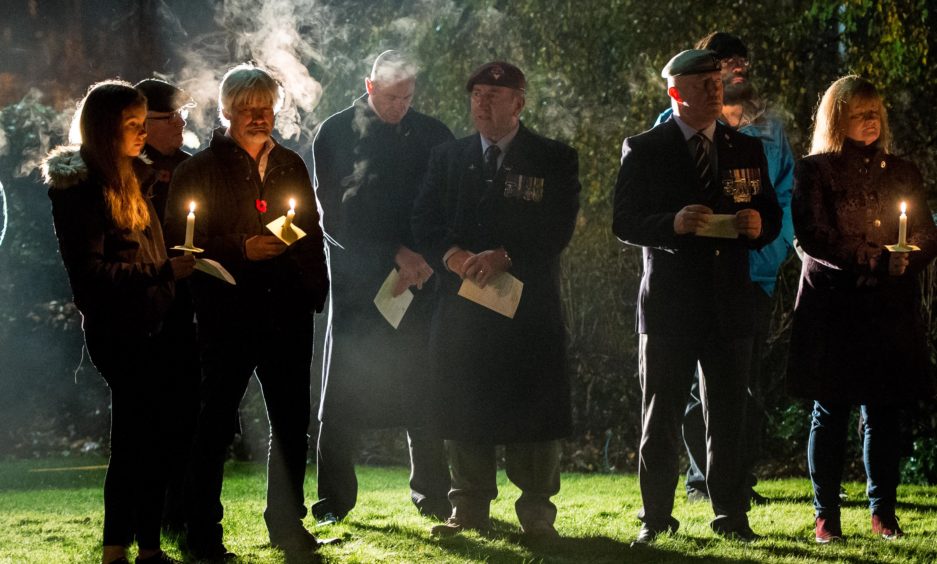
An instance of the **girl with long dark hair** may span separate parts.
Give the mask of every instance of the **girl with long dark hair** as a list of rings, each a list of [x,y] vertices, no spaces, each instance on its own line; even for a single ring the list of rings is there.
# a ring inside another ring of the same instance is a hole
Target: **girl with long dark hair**
[[[164,315],[174,293],[175,281],[191,274],[195,264],[192,255],[168,259],[157,215],[141,189],[139,156],[145,141],[146,99],[127,82],[107,81],[92,86],[79,106],[76,121],[80,145],[55,148],[43,164],[43,176],[50,188],[54,226],[76,305],[82,314],[85,339],[90,356],[111,390],[111,453],[104,488],[103,564],[127,562],[126,548],[136,539],[138,547],[137,564],[178,562],[160,550],[160,522],[164,489],[164,478],[159,419],[162,403],[170,400],[160,387],[161,362],[169,352],[160,350],[158,337]]]

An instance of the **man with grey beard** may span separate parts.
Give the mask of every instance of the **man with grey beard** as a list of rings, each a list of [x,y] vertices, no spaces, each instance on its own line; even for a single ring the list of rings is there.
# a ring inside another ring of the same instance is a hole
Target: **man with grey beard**
[[[449,514],[449,472],[442,439],[427,437],[424,419],[430,365],[423,351],[427,350],[436,278],[433,270],[414,248],[409,216],[432,148],[454,138],[444,123],[410,109],[415,87],[416,65],[401,53],[392,50],[379,54],[365,83],[367,93],[323,123],[314,143],[316,192],[322,208],[324,225],[332,243],[329,249],[330,273],[333,285],[323,367],[319,438],[317,446],[318,500],[311,510],[322,526],[340,520],[356,505],[357,485],[354,466],[356,445],[363,429],[406,427],[411,457],[410,497],[421,514],[445,520]],[[382,316],[373,301],[392,270],[399,277],[393,295],[412,292],[413,299],[398,326],[393,328]]]
[[[186,542],[189,556],[198,561],[223,562],[236,558],[223,544],[221,496],[225,457],[233,438],[239,405],[254,372],[260,384],[270,424],[265,521],[272,546],[283,549],[289,556],[307,556],[319,548],[317,538],[304,528],[304,485],[310,412],[310,368],[313,352],[314,312],[321,311],[329,288],[323,241],[312,184],[301,157],[272,138],[275,117],[283,103],[284,89],[268,72],[248,63],[231,68],[222,79],[219,96],[220,116],[224,126],[214,130],[210,146],[180,165],[171,183],[166,222],[167,244],[183,244],[189,201],[197,204],[198,217],[194,224],[194,244],[205,249],[203,256],[221,262],[236,280],[236,286],[202,273],[191,284],[198,318],[198,335],[202,366],[201,403],[186,494]],[[288,246],[264,226],[285,211],[291,198],[297,203],[293,223],[308,234]]]
[[[793,247],[793,228],[790,206],[793,183],[794,158],[780,120],[766,111],[766,104],[756,92],[749,79],[750,62],[748,48],[739,37],[723,32],[714,32],[697,41],[696,48],[714,50],[720,62],[724,90],[721,122],[738,131],[761,140],[768,165],[768,173],[783,213],[780,234],[763,248],[749,251],[749,272],[753,287],[755,324],[749,384],[749,407],[743,427],[745,445],[743,461],[748,496],[753,504],[764,504],[768,500],[752,488],[757,482],[753,469],[759,458],[765,417],[764,396],[770,385],[764,381],[763,356],[772,317],[771,307],[778,271]],[[689,457],[686,485],[688,500],[693,501],[708,499],[705,468],[706,454],[705,430],[698,377],[693,382],[683,422],[683,434]],[[668,109],[658,117],[658,124],[670,118],[672,110]]]

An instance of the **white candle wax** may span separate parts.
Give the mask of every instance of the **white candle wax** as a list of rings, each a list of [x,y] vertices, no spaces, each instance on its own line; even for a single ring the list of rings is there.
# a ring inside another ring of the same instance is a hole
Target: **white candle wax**
[[[184,247],[194,247],[194,230],[195,216],[194,212],[195,208],[195,203],[194,201],[189,204],[190,213],[187,215]]]
[[[907,225],[906,206],[905,202],[901,202],[901,213],[899,219],[898,244],[899,247],[903,247],[907,246]]]
[[[293,220],[295,216],[295,200],[291,198],[289,201],[290,208],[286,215],[285,221],[283,225],[283,230],[290,229]]]

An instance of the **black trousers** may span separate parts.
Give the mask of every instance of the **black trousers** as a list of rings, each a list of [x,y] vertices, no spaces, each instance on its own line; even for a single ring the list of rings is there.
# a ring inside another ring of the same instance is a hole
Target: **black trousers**
[[[751,366],[749,374],[748,392],[749,396],[743,428],[743,444],[742,459],[744,482],[749,489],[758,482],[753,470],[760,458],[763,430],[765,421],[764,394],[767,386],[763,379],[765,372],[762,368],[763,356],[770,328],[772,299],[757,284],[753,284],[754,308],[754,329]],[[693,381],[683,420],[683,436],[689,458],[689,466],[686,477],[686,491],[697,490],[706,493],[706,436],[699,382],[698,376]]]
[[[194,313],[186,286],[177,283],[177,295],[164,323],[159,339],[162,347],[166,352],[166,365],[163,377],[167,391],[174,399],[172,403],[162,405],[163,434],[168,443],[166,458],[167,470],[166,492],[162,518],[162,525],[165,530],[173,532],[182,532],[185,522],[184,489],[200,406],[200,395],[201,371]]]
[[[140,549],[157,549],[160,545],[160,525],[166,477],[166,438],[160,434],[163,410],[173,399],[163,387],[161,361],[164,356],[155,339],[145,336],[132,336],[115,332],[86,330],[86,341],[92,360],[111,390],[111,413],[110,458],[104,484],[104,511],[103,544],[107,546],[129,546],[135,539]]]
[[[317,446],[317,479],[318,501],[310,508],[317,519],[322,519],[328,512],[341,519],[356,506],[358,486],[354,465],[361,430],[334,422],[322,421],[320,425]],[[451,508],[447,497],[450,487],[450,476],[443,439],[430,437],[424,428],[409,428],[407,432],[411,465],[410,485],[411,499],[421,514],[433,516],[449,515]]]
[[[653,526],[663,528],[669,524],[674,501],[674,493],[679,474],[678,461],[682,447],[681,428],[689,388],[698,363],[701,368],[701,392],[707,444],[707,486],[715,514],[718,518],[745,521],[749,505],[743,486],[741,456],[742,424],[746,409],[748,373],[752,342],[750,337],[729,339],[710,334],[682,336],[640,334],[639,371],[642,390],[642,435],[639,453],[639,480],[644,506],[643,520]]]
[[[267,504],[264,517],[272,543],[283,544],[300,532],[305,514],[303,487],[308,446],[307,430],[310,422],[310,368],[313,346],[313,320],[311,315],[287,329],[260,323],[252,330],[239,323],[237,331],[209,325],[200,317],[199,326],[203,376],[200,411],[186,491],[188,544],[197,550],[214,548],[222,543],[223,533],[221,523],[223,511],[221,500],[224,461],[236,428],[239,405],[254,371],[260,383],[270,424],[270,440],[267,471]]]

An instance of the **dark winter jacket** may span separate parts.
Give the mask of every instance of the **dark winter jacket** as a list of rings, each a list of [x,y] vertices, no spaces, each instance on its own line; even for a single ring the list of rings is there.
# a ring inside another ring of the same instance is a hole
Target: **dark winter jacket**
[[[914,164],[878,150],[874,147],[860,148],[847,143],[841,154],[823,154],[807,157],[796,165],[792,210],[796,236],[804,252],[800,286],[794,312],[787,383],[791,394],[809,399],[863,403],[893,403],[934,394],[920,306],[920,286],[917,274],[937,255],[937,230],[928,208],[920,174]],[[899,205],[902,200],[908,204],[908,242],[922,249],[910,254],[910,266],[902,276],[888,275],[889,252],[881,247],[897,242]],[[882,251],[875,268],[858,259],[859,248]]]
[[[220,128],[215,131],[209,147],[180,164],[176,169],[171,184],[164,227],[169,246],[183,244],[189,202],[196,202],[194,245],[205,250],[201,257],[219,261],[237,280],[234,286],[199,272],[193,275],[191,282],[200,324],[224,324],[222,328],[232,329],[231,323],[251,323],[261,313],[281,326],[289,326],[291,319],[307,318],[315,311],[321,311],[328,291],[328,278],[324,255],[323,238],[313,189],[305,164],[296,153],[276,144],[270,152],[262,181],[255,160]],[[265,225],[287,212],[289,198],[295,198],[297,205],[294,223],[308,234],[291,245],[284,253],[270,260],[250,261],[245,254],[245,240],[256,235],[272,235]]]
[[[169,155],[165,155],[148,144],[144,148],[144,154],[149,163],[153,176],[153,180],[147,191],[147,196],[151,201],[159,217],[161,225],[165,217],[165,211],[169,188],[175,168],[182,162],[189,158],[190,154],[178,149]]]
[[[61,147],[53,152],[44,164],[43,169],[52,203],[53,222],[76,305],[83,315],[85,331],[147,335],[158,332],[165,313],[173,298],[174,282],[172,270],[168,260],[157,215],[150,204],[150,225],[141,231],[118,228],[114,223],[106,206],[102,178],[88,167],[76,147]]]

